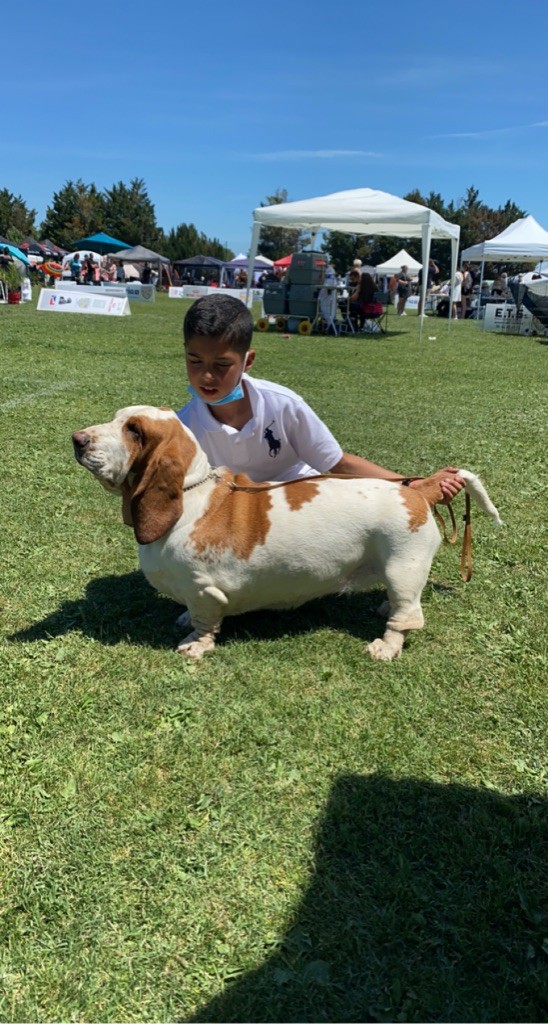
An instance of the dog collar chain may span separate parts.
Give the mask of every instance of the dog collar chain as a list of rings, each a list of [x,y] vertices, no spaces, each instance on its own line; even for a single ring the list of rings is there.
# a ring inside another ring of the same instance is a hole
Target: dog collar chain
[[[210,470],[208,474],[201,480],[195,483],[191,484],[187,486],[183,486],[183,492],[188,491],[201,485],[209,480],[213,479],[217,481],[219,478],[218,474],[214,470]]]

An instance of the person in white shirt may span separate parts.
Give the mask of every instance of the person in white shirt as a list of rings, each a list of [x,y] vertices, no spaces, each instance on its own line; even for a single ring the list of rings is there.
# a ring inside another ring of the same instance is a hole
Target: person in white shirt
[[[314,474],[331,473],[381,479],[413,485],[408,479],[359,456],[344,452],[328,428],[301,397],[291,390],[275,383],[250,377],[247,373],[256,357],[252,348],[253,319],[245,304],[236,298],[221,293],[201,297],[189,308],[184,321],[184,345],[191,400],[178,411],[179,418],[194,434],[214,467],[227,466],[234,472],[244,472],[254,481],[286,481]],[[442,487],[446,501],[450,501],[465,485],[456,470],[449,466]]]

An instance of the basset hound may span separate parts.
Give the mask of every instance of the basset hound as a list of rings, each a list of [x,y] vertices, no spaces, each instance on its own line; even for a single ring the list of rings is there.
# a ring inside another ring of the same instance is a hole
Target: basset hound
[[[391,660],[400,654],[407,631],[423,627],[421,597],[440,538],[431,507],[442,498],[439,472],[414,489],[378,479],[313,477],[282,484],[255,484],[247,477],[224,468],[213,470],[194,436],[169,409],[135,405],[118,411],[112,421],[75,432],[72,437],[76,460],[92,472],[106,489],[122,497],[123,521],[134,529],[142,572],[156,589],[188,608],[178,622],[192,630],[176,650],[195,660],[213,648],[223,617],[260,609],[287,609],[329,594],[360,592],[382,583],[388,591],[388,619],[383,636],[367,646],[372,659]],[[468,471],[459,470],[473,499],[498,524],[499,515],[478,478]]]

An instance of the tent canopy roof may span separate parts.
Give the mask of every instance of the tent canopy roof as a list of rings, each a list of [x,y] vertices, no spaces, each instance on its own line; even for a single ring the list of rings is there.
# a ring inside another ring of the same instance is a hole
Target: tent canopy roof
[[[381,264],[377,265],[376,272],[384,275],[396,273],[401,270],[402,266],[407,266],[408,270],[413,273],[422,269],[422,264],[409,255],[405,249],[401,249],[398,253],[388,260]]]
[[[82,249],[89,245],[90,248],[102,253],[114,252],[118,250],[127,248],[127,243],[111,236],[103,232],[99,232],[92,235],[84,237],[74,243],[74,250]]]
[[[284,226],[302,230],[323,228],[333,231],[365,235],[374,234],[393,235],[401,237],[421,237],[424,224],[430,224],[431,238],[459,238],[460,228],[447,222],[439,215],[426,207],[375,189],[363,188],[339,192],[306,200],[257,208],[253,215],[256,223],[273,227]]]
[[[247,254],[241,253],[235,256],[232,260],[226,263],[226,267],[240,267],[247,268],[249,260]],[[256,254],[254,262],[254,269],[265,269],[272,266],[273,262],[269,259],[259,254]]]
[[[209,256],[197,255],[189,258],[174,260],[174,265],[203,266],[214,266],[219,267],[225,265],[225,261]]]
[[[116,253],[116,258],[123,261],[134,262],[146,262],[159,261],[166,264],[170,263],[169,259],[141,245],[138,245],[132,248],[121,250]]]
[[[462,259],[473,261],[494,261],[506,259],[513,262],[529,262],[541,259],[548,259],[548,232],[541,227],[533,216],[529,215],[516,221],[494,238],[483,241],[464,250],[461,255]]]
[[[6,248],[10,251],[11,255],[18,261],[25,265],[30,265],[30,261],[25,253],[17,247],[7,242],[3,242],[0,246],[2,250]]]

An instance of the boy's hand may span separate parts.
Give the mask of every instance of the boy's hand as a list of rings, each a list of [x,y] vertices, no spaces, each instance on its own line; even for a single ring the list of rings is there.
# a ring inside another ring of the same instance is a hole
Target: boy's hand
[[[462,478],[458,476],[458,469],[451,467],[444,467],[444,469],[437,472],[441,472],[445,475],[440,484],[443,495],[443,504],[449,504],[453,499],[465,486],[465,482]],[[421,481],[417,480],[410,483],[410,487],[418,485]]]

